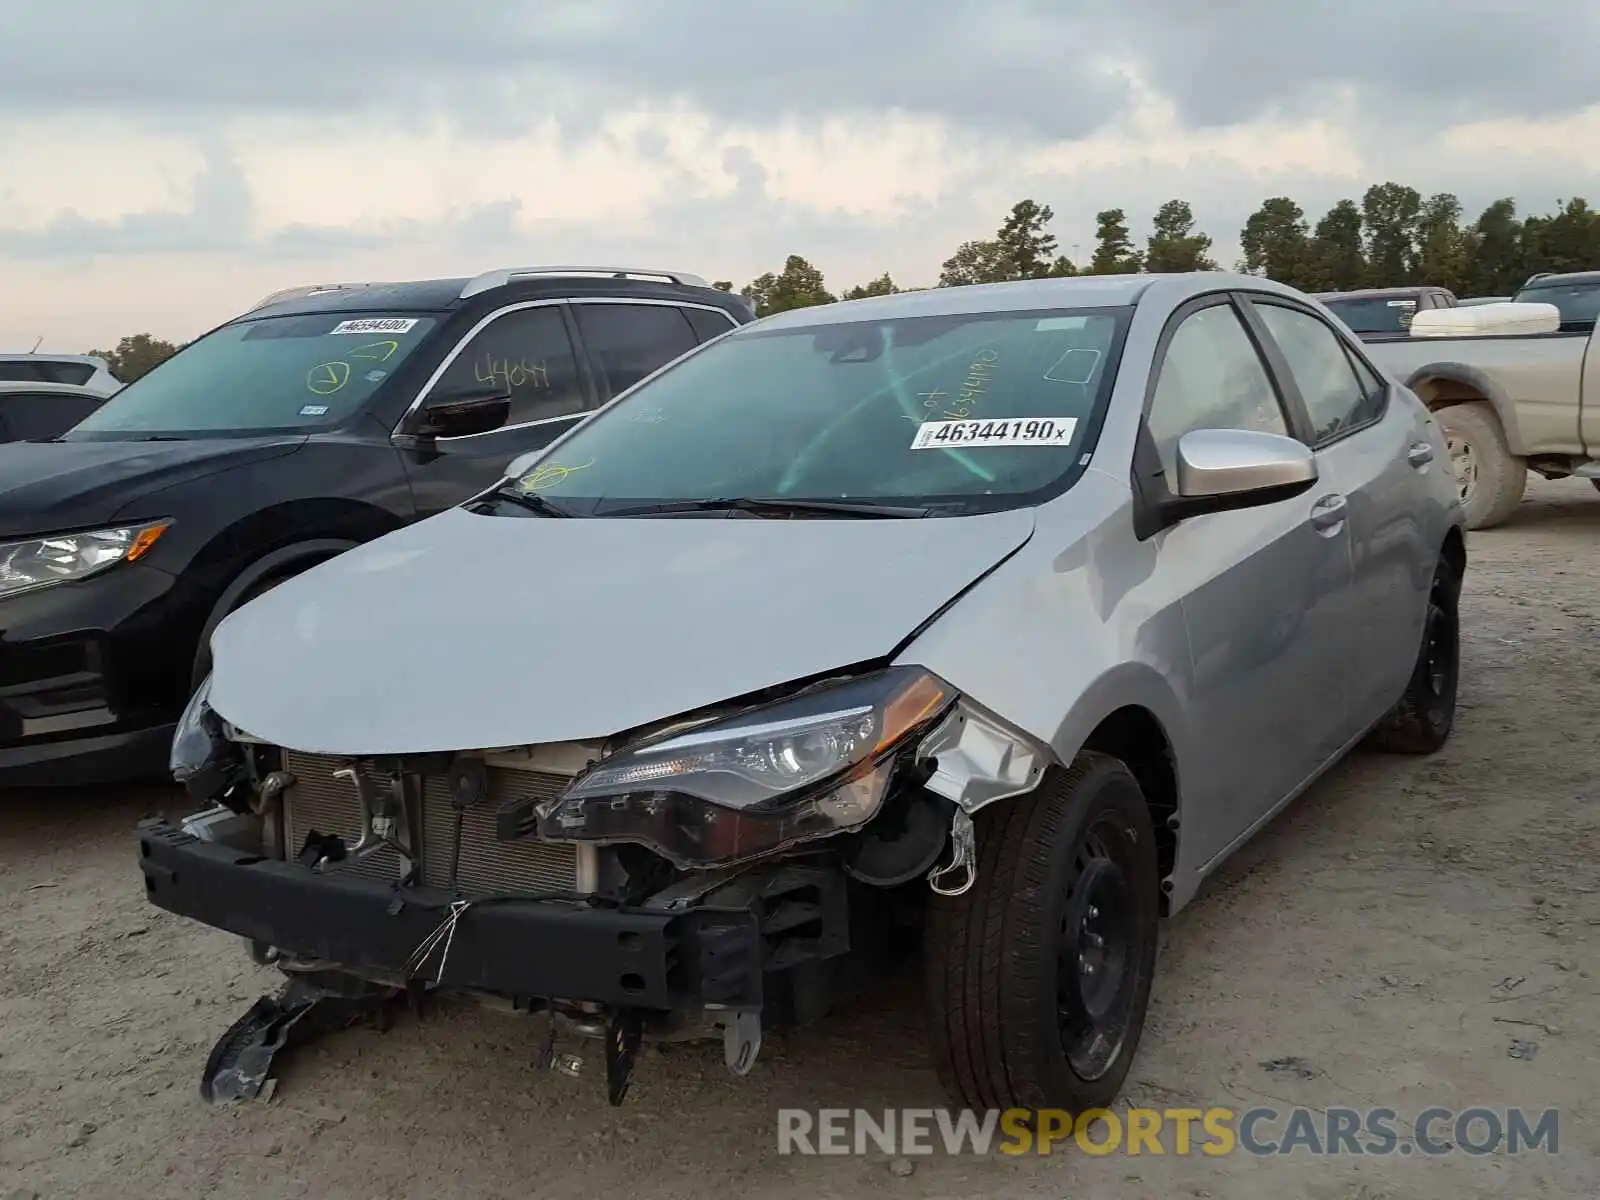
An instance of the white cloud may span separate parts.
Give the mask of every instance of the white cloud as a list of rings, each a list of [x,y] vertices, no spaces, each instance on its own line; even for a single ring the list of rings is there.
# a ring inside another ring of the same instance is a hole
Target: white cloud
[[[830,37],[762,10],[744,16],[749,37],[769,18],[795,42],[724,59],[728,79],[700,78],[735,35],[726,28],[679,63],[680,86],[668,86],[663,13],[683,7],[656,0],[625,21],[626,0],[560,10],[566,23],[549,35],[575,56],[609,49],[644,81],[627,96],[610,76],[502,71],[505,61],[540,55],[540,31],[509,23],[502,42],[484,42],[489,25],[451,26],[435,56],[495,47],[481,73],[443,70],[404,104],[394,78],[431,78],[425,19],[409,42],[390,24],[363,54],[342,51],[336,62],[351,75],[336,87],[289,63],[302,19],[315,23],[317,6],[286,3],[263,32],[258,56],[223,23],[209,44],[239,45],[237,88],[207,107],[183,80],[139,84],[137,59],[123,63],[126,104],[65,84],[56,108],[0,103],[0,345],[80,349],[141,330],[187,339],[281,285],[318,280],[466,274],[505,262],[601,260],[679,267],[742,282],[800,252],[842,288],[889,270],[904,283],[929,283],[959,241],[990,235],[1010,205],[1026,195],[1054,207],[1062,251],[1087,257],[1098,209],[1124,207],[1137,239],[1161,201],[1188,198],[1224,264],[1234,260],[1242,221],[1268,195],[1292,195],[1314,219],[1333,202],[1386,179],[1459,194],[1470,214],[1502,194],[1537,212],[1572,194],[1600,200],[1600,84],[1574,109],[1541,92],[1536,113],[1489,107],[1516,93],[1479,71],[1471,110],[1413,104],[1374,116],[1375,83],[1332,75],[1334,58],[1317,55],[1315,97],[1282,83],[1243,103],[1240,79],[1216,73],[1217,104],[1195,102],[1200,76],[1156,72],[1163,58],[1121,24],[1119,37],[1072,39],[1028,0],[996,1],[989,16],[953,0],[931,5],[926,20],[855,14]],[[389,63],[382,104],[341,104],[374,54]],[[1161,8],[1171,0],[1124,0],[1192,37],[1195,18]],[[1088,3],[1083,29],[1108,31],[1116,5]],[[942,38],[964,57],[903,59]],[[205,86],[223,96],[229,64],[211,62]],[[481,23],[494,6],[459,0],[460,10]],[[355,26],[340,18],[323,28],[345,38]],[[272,63],[288,71],[273,103]],[[140,106],[137,85],[160,98]]]

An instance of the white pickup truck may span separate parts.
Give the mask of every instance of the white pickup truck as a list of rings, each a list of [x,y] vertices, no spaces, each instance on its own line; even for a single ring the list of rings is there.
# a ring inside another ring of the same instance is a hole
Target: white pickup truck
[[[1600,308],[1600,272],[1535,277],[1509,303],[1441,310],[1438,322],[1414,321],[1407,339],[1367,342],[1366,351],[1374,362],[1417,393],[1437,415],[1445,430],[1469,529],[1487,528],[1506,521],[1521,503],[1529,469],[1549,478],[1583,477],[1600,489],[1600,347],[1596,341],[1595,311]],[[1539,312],[1549,313],[1544,332],[1515,332]],[[1441,332],[1440,322],[1454,322],[1467,332]],[[1557,313],[1529,307],[1553,304]]]

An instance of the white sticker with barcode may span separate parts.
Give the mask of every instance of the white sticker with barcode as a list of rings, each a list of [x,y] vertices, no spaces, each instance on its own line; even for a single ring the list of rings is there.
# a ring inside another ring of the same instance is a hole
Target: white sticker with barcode
[[[330,335],[383,333],[402,334],[407,333],[418,323],[418,319],[384,318],[369,318],[343,321],[329,331]]]
[[[1033,446],[1065,446],[1071,443],[1077,423],[1077,418],[1059,417],[1055,418],[1019,418],[999,420],[974,419],[924,422],[920,425],[911,445],[912,450]]]

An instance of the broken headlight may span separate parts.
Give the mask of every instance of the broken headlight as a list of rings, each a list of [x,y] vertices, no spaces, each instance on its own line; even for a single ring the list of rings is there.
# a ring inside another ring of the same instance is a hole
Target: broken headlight
[[[917,667],[892,669],[820,688],[750,712],[637,744],[600,761],[559,796],[536,809],[538,835],[551,840],[624,841],[645,844],[682,868],[732,863],[859,827],[879,812],[901,747],[947,708],[956,695],[949,685]]]
[[[212,678],[209,674],[192,695],[175,728],[169,758],[169,768],[174,778],[193,798],[203,801],[222,799],[240,780],[243,764],[239,748],[226,737],[219,717],[209,705]]]

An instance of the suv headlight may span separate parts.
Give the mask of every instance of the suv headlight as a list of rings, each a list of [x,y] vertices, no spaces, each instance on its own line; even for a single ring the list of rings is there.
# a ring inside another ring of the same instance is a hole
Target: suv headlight
[[[823,687],[738,716],[637,744],[600,761],[558,796],[533,810],[539,836],[550,840],[617,841],[642,843],[681,867],[723,865],[766,854],[790,845],[856,828],[871,820],[882,804],[899,752],[914,733],[926,728],[956,698],[952,687],[920,668],[895,668]]]
[[[146,554],[170,525],[169,520],[81,533],[65,534],[0,545],[0,598],[64,582],[85,579],[121,561],[134,561]]]

